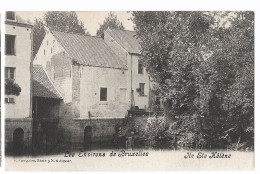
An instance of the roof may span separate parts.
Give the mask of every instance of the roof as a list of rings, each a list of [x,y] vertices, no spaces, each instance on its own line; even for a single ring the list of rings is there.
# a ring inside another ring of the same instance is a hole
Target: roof
[[[141,47],[136,37],[136,33],[134,31],[122,30],[112,29],[108,29],[110,30],[106,30],[106,34],[107,33],[120,45],[128,52],[131,53],[140,54],[141,52]]]
[[[53,84],[51,82],[49,78],[44,70],[42,66],[41,66],[38,65],[33,67],[32,75],[33,77],[32,84],[33,88],[32,89],[34,98],[35,97],[40,97],[58,99],[62,99],[62,98],[59,93],[55,88]]]
[[[28,22],[25,20],[20,16],[16,13],[15,14],[15,20],[11,20],[7,19],[5,21],[6,24],[10,24],[19,26],[28,27],[32,28],[33,26],[28,20]]]
[[[111,68],[115,68],[126,69],[126,60],[117,56],[112,50],[105,42],[102,38],[98,37],[95,37],[82,34],[69,33],[54,31],[52,30],[51,32],[60,44],[65,50],[73,60],[80,64],[90,66],[94,66]]]

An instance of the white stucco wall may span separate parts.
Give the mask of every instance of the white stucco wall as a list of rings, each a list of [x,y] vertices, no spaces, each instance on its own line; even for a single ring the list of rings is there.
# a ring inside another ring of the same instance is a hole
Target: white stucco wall
[[[46,34],[37,53],[33,62],[33,65],[42,65],[42,68],[43,67],[54,84],[56,88],[60,93],[62,96],[65,103],[73,102],[72,101],[72,78],[67,71],[71,71],[71,67],[72,61],[68,54],[65,52],[64,48],[60,45],[56,39],[52,34],[50,31],[46,30]],[[58,73],[62,74],[65,76],[63,77],[57,77]],[[62,68],[64,69],[64,73],[60,72]],[[54,73],[56,73],[56,78],[54,78]],[[57,71],[59,72],[54,72]]]
[[[16,36],[15,41],[15,55],[5,55],[5,67],[16,67],[15,78],[15,82],[21,87],[21,91],[20,95],[15,97],[15,103],[5,103],[5,110],[6,108],[5,114],[6,118],[23,118],[30,117],[31,93],[31,64],[32,42],[31,33],[32,31],[30,27],[14,26],[15,25],[5,24],[5,30],[6,34],[14,35]]]
[[[141,109],[147,109],[149,106],[149,89],[150,91],[149,85],[150,87],[149,80],[149,76],[145,69],[143,74],[138,74],[138,59],[139,59],[137,55],[131,55],[118,43],[106,32],[104,34],[104,40],[110,47],[118,56],[126,59],[127,63],[127,67],[128,69],[126,73],[127,75],[127,97],[129,108],[131,105],[131,89],[133,89],[134,99],[134,105],[139,107]],[[139,88],[139,83],[145,83],[145,94],[144,96],[140,96],[139,92],[136,91],[137,88]]]
[[[46,30],[46,34],[37,53],[33,61],[33,65],[41,65],[45,68],[46,68],[46,64],[51,61],[51,58],[52,56],[64,51],[63,47],[59,44],[55,38],[51,33],[50,31]],[[44,51],[45,49],[45,53],[44,55]]]
[[[85,66],[81,66],[80,92],[80,118],[88,118],[88,112],[90,112],[91,116],[95,117],[110,118],[120,118],[124,117],[127,113],[128,104],[128,100],[126,96],[126,87],[127,89],[126,83],[127,79],[126,70],[115,69],[111,68],[105,68]],[[107,88],[107,101],[100,101],[100,88],[102,87]]]
[[[127,63],[129,68],[128,77],[128,88],[131,89],[131,85],[132,86],[134,97],[134,105],[139,107],[139,109],[148,109],[149,105],[149,93],[150,87],[149,89],[150,84],[149,80],[149,76],[144,67],[143,74],[138,74],[138,61],[139,57],[135,55],[130,55],[129,53],[127,56]],[[139,83],[144,83],[144,94],[142,97],[140,94],[136,89],[139,88]],[[131,74],[132,72],[132,76],[131,78]]]

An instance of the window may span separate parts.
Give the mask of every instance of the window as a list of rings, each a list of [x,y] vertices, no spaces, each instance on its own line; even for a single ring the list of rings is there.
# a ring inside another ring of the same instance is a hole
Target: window
[[[144,89],[145,83],[139,83],[140,94],[141,96],[145,94],[144,91]]]
[[[141,61],[139,59],[138,64],[138,74],[143,74],[143,65]]]
[[[6,35],[5,40],[5,51],[6,55],[15,55],[15,36],[13,35]]]
[[[13,97],[6,97],[5,99],[5,103],[15,103],[15,101]]]
[[[9,12],[6,12],[6,19],[13,20],[15,20],[15,13],[11,11],[7,11]]]
[[[107,101],[107,88],[100,88],[100,101]]]
[[[11,67],[6,67],[5,70],[5,79],[10,79],[15,80],[15,68]]]

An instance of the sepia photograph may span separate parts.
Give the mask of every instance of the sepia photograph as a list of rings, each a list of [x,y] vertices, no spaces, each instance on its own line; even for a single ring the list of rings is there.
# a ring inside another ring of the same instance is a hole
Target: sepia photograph
[[[185,165],[190,170],[209,170],[218,168],[220,170],[254,170],[254,162],[255,136],[254,129],[254,48],[255,16],[254,11],[84,11],[7,11],[2,16],[5,26],[5,63],[4,67],[5,87],[5,141],[5,162],[7,170],[36,170],[31,164],[46,166],[42,170],[76,170],[122,170],[127,159],[136,166],[126,166],[125,170],[144,170],[155,169],[155,166],[149,166],[143,161],[172,160],[177,166],[165,163],[161,170],[180,170],[185,169],[184,161],[191,160]],[[96,166],[99,162],[104,163],[103,167]],[[88,164],[77,167],[75,163]],[[200,164],[199,160],[205,160],[205,165]],[[49,167],[53,165],[60,167]]]

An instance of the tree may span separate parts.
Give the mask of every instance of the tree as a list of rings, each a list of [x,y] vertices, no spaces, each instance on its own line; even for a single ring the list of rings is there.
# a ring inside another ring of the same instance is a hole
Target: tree
[[[194,100],[199,97],[199,93],[197,81],[198,77],[197,78],[196,70],[203,58],[202,51],[209,51],[204,48],[205,43],[210,37],[209,33],[210,27],[213,21],[211,17],[201,12],[133,12],[133,21],[135,25],[135,29],[142,49],[142,60],[153,80],[159,84],[161,94],[166,100],[166,106],[170,104],[170,108],[174,107],[175,111],[181,114],[185,113],[187,111],[193,112],[198,109],[194,105]]]
[[[71,12],[58,11],[60,12],[53,11],[49,11],[44,14],[43,20],[41,19],[35,19],[34,23],[33,32],[34,39],[33,42],[33,54],[34,58],[36,54],[37,53],[40,46],[45,35],[45,31],[44,26],[47,26],[49,29],[64,32],[68,32],[85,34],[90,35],[88,31],[84,28],[84,25],[82,21],[79,21],[78,17],[76,13],[76,12],[71,11]]]
[[[45,35],[44,23],[41,19],[37,19],[37,17],[34,21],[33,30],[33,57],[35,57],[36,53],[37,53],[40,46]]]
[[[229,27],[225,29],[221,28],[216,31],[216,37],[219,41],[215,44],[216,50],[212,57],[211,61],[214,66],[214,70],[218,76],[218,80],[222,85],[215,87],[218,97],[222,103],[227,105],[226,109],[220,108],[222,110],[226,110],[227,114],[227,118],[223,121],[221,126],[223,131],[221,138],[224,139],[229,136],[231,145],[233,144],[233,149],[244,149],[248,148],[253,150],[254,144],[254,77],[254,12],[236,12],[235,17],[230,20],[231,23]]]
[[[64,32],[71,32],[76,33],[87,34],[83,22],[79,21],[76,12],[72,11],[68,12],[62,11],[49,11],[44,14],[44,21],[46,25],[49,29]]]
[[[133,12],[135,26],[135,30],[141,46],[142,60],[146,67],[148,72],[154,81],[158,83],[160,95],[166,99],[166,108],[173,111],[165,115],[171,117],[184,115],[194,115],[204,116],[205,124],[201,125],[199,120],[196,124],[199,133],[198,137],[204,137],[208,148],[226,148],[235,144],[235,149],[244,148],[253,149],[254,128],[253,124],[254,114],[254,14],[250,12],[160,12]],[[179,120],[186,117],[178,117]]]
[[[119,21],[116,14],[114,12],[110,12],[103,22],[103,24],[100,24],[99,29],[97,31],[96,35],[99,36],[103,37],[104,31],[109,28],[112,29],[119,29],[124,30],[124,26],[123,26],[122,22]]]

